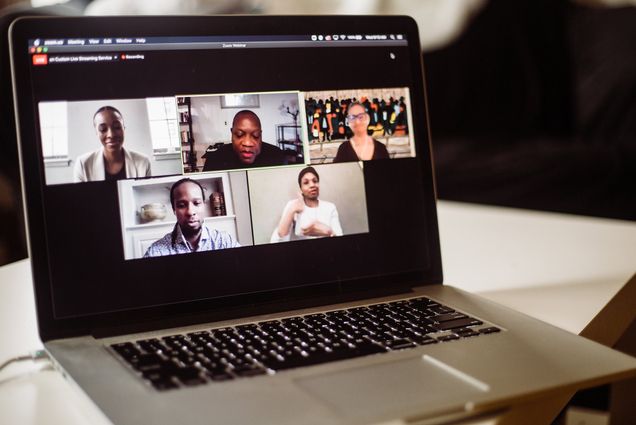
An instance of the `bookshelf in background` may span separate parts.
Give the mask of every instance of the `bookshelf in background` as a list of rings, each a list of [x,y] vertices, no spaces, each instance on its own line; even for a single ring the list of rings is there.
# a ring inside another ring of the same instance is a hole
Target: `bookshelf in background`
[[[125,259],[142,258],[151,244],[173,230],[177,220],[170,203],[170,189],[179,176],[168,176],[149,179],[128,179],[119,181],[118,185],[120,212],[122,219],[122,236],[124,243],[124,255]],[[229,173],[217,172],[216,173],[194,174],[187,177],[198,181],[204,189],[206,196],[204,200],[205,207],[200,212],[202,220],[212,228],[228,232],[237,241],[237,226]],[[166,213],[163,218],[155,219],[147,219],[143,213],[143,209],[148,206],[163,207]]]
[[[194,148],[194,141],[192,129],[191,98],[189,97],[177,97],[177,103],[179,119],[179,128],[183,167],[185,172],[190,172],[197,171],[196,162],[197,164],[196,152]]]

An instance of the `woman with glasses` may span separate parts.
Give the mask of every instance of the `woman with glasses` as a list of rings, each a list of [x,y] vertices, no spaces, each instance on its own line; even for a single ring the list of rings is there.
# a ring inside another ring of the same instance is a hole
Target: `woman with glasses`
[[[334,162],[345,162],[365,160],[389,159],[390,157],[385,145],[369,136],[367,130],[370,120],[370,116],[368,115],[364,106],[358,102],[354,102],[349,106],[347,118],[349,126],[353,133],[353,135],[349,140],[344,142],[339,147]]]

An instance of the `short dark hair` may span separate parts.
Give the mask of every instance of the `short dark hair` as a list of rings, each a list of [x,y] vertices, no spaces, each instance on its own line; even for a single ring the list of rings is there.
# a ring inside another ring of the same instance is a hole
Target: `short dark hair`
[[[245,109],[240,111],[236,113],[232,121],[232,128],[234,127],[239,116],[243,115],[247,115],[254,119],[258,124],[262,129],[262,127],[260,119],[257,114],[250,110]]]
[[[170,203],[173,210],[174,211],[175,210],[174,201],[174,192],[176,188],[185,183],[190,182],[196,184],[201,189],[202,197],[203,198],[205,198],[205,190],[201,184],[197,181],[190,178],[182,178],[174,183],[171,188],[170,191]]]
[[[301,182],[302,178],[305,174],[310,173],[314,174],[317,178],[318,182],[320,179],[319,175],[315,169],[314,167],[308,166],[301,170],[298,176],[298,183],[299,187],[301,186]]]
[[[93,120],[94,121],[97,114],[98,114],[105,111],[111,111],[117,113],[123,120],[123,115],[118,109],[114,107],[109,105],[106,105],[101,107],[94,113]]]

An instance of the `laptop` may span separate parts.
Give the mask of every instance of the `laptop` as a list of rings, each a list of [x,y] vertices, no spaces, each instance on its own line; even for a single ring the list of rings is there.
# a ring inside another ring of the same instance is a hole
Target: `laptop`
[[[16,20],[11,29],[11,54],[24,197],[40,337],[57,368],[114,424],[222,424],[374,423],[391,420],[440,422],[499,409],[561,389],[572,389],[635,375],[636,360],[443,283],[429,124],[417,25],[410,17],[273,16],[30,18]]]

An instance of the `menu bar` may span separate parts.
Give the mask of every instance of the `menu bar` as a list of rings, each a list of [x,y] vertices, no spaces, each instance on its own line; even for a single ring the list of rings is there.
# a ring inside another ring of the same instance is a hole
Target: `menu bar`
[[[194,37],[112,37],[70,38],[41,38],[29,40],[29,53],[93,51],[126,50],[171,50],[211,48],[264,48],[287,47],[312,47],[333,46],[335,42],[339,46],[359,45],[372,43],[372,45],[384,44],[393,45],[406,45],[406,36],[402,34],[311,34],[313,35],[290,36],[216,36]]]

